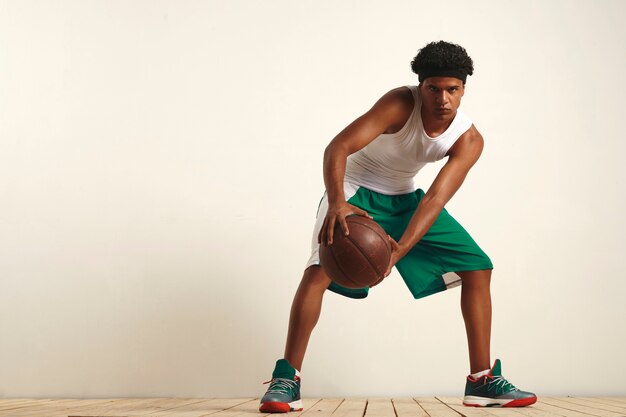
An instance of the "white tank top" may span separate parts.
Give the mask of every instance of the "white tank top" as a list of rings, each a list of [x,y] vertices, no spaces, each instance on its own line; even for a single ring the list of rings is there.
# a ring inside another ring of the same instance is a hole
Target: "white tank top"
[[[383,194],[396,195],[414,192],[416,188],[413,180],[419,170],[428,163],[443,159],[456,140],[472,126],[472,122],[469,117],[457,109],[455,117],[445,132],[435,138],[429,137],[424,130],[421,118],[421,99],[418,93],[417,86],[407,86],[413,94],[415,104],[411,115],[400,131],[390,134],[382,134],[362,149],[350,155],[347,160],[345,176],[345,180]]]

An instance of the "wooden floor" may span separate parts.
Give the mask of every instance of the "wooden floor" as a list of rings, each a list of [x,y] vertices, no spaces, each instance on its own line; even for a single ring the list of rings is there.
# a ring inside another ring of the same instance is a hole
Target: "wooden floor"
[[[597,416],[626,417],[626,397],[540,397],[539,401],[531,406],[520,408],[482,408],[466,407],[461,404],[461,397],[433,397],[431,398],[359,398],[339,399],[327,398],[321,399],[303,398],[304,411],[288,413],[289,417],[422,417],[497,416],[534,416],[538,417],[553,416],[570,416],[574,417]],[[121,398],[114,399],[0,399],[0,417],[103,417],[107,416],[126,417],[140,416],[185,417],[199,417],[203,416],[220,417],[259,417],[271,415],[258,412],[259,398],[221,398],[215,399],[193,398]]]

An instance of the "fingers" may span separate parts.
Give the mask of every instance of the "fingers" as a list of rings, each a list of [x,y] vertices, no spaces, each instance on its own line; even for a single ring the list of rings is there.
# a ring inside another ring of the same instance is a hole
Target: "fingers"
[[[319,232],[317,240],[318,244],[322,244],[326,246],[331,245],[333,241],[335,227],[338,221],[344,233],[347,235],[349,231],[347,223],[343,217],[339,216],[332,216],[326,217]]]
[[[384,275],[384,277],[386,277],[390,274],[393,267],[396,263],[398,259],[397,258],[398,254],[397,252],[399,249],[399,245],[389,234],[388,237],[391,247],[392,250],[388,268],[387,269]]]
[[[328,224],[327,229],[327,237],[328,237],[327,241],[327,245],[331,245],[333,241],[334,230],[336,221],[335,217],[331,217]]]
[[[349,235],[349,228],[346,219],[346,215],[355,214],[373,219],[366,211],[354,206],[348,205],[352,207],[352,210],[346,212],[345,208],[340,210],[330,211],[325,218],[317,239],[318,244],[331,245],[333,242],[335,227],[338,223],[344,235]]]
[[[384,277],[386,277],[390,275],[393,269],[393,268],[397,262],[397,258],[396,260],[392,255],[392,260],[391,258],[390,263],[387,270],[384,275]]]
[[[399,244],[389,235],[388,234],[388,238],[390,242],[392,249],[392,251],[395,251],[399,249]]]
[[[346,219],[344,218],[346,217],[339,217],[339,222],[343,231],[344,235],[348,235],[349,233],[349,231]]]
[[[366,211],[358,208],[354,208],[357,209],[353,212],[356,214],[373,219],[373,217],[369,215]]]

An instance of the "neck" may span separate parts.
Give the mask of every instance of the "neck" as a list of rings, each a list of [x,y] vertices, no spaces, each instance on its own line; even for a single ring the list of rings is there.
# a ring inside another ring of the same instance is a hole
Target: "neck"
[[[431,137],[435,137],[440,135],[447,130],[450,125],[454,119],[456,115],[456,110],[452,113],[441,116],[437,116],[429,113],[425,111],[423,107],[421,109],[421,117],[423,126],[425,131],[427,135]]]

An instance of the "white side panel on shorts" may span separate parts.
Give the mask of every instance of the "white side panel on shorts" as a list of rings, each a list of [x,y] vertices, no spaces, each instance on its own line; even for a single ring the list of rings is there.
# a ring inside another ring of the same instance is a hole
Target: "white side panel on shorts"
[[[453,288],[458,286],[462,284],[462,281],[459,275],[458,275],[453,272],[450,272],[443,275],[443,279],[447,289]]]
[[[309,259],[306,264],[305,269],[312,265],[320,265],[319,254],[319,246],[317,239],[328,210],[328,202],[327,193],[325,192],[319,207],[311,241],[311,254]],[[360,186],[348,182],[344,182],[344,193],[346,201],[355,195]]]

